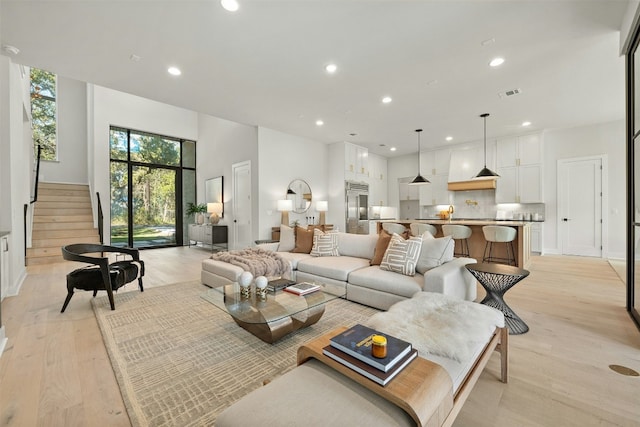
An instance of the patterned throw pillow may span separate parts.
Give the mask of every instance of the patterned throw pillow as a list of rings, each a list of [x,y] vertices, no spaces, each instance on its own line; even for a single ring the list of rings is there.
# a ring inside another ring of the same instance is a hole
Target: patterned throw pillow
[[[330,256],[339,256],[338,245],[338,234],[335,232],[330,232],[326,233],[318,229],[314,229],[313,242],[312,251],[311,249],[310,255],[315,257]]]
[[[419,257],[422,244],[422,237],[412,237],[406,240],[396,233],[393,233],[391,240],[380,265],[380,269],[394,272],[414,277],[416,268],[417,261]]]

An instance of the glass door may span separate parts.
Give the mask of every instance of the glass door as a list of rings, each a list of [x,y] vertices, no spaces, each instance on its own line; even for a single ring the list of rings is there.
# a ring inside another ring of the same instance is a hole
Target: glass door
[[[142,166],[132,166],[132,189],[133,196],[132,200],[133,214],[132,235],[134,247],[143,248],[158,246],[176,245],[176,170]]]

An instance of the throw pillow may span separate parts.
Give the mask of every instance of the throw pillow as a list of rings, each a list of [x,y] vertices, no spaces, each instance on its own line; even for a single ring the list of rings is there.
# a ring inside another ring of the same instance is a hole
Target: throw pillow
[[[313,240],[313,230],[309,230],[303,227],[297,226],[295,232],[296,236],[295,241],[295,248],[291,251],[294,253],[310,253],[312,248]]]
[[[280,241],[277,250],[281,252],[288,252],[292,251],[295,247],[295,238],[294,229],[286,225],[282,224],[280,227]]]
[[[435,238],[428,232],[424,232],[422,239],[422,245],[419,258],[417,263],[416,270],[422,274],[431,269],[453,260],[454,245],[454,241],[451,236],[447,236],[440,238]]]
[[[388,247],[392,236],[383,229],[380,232],[376,246],[374,250],[374,255],[371,261],[370,260],[370,265],[380,265],[387,248]]]
[[[325,256],[339,256],[338,245],[338,234],[335,232],[330,232],[326,233],[318,229],[314,229],[313,239],[313,243],[310,255],[318,257]]]
[[[416,269],[416,264],[419,257],[422,244],[422,238],[418,237],[412,237],[406,240],[396,233],[394,233],[391,238],[389,245],[384,255],[380,265],[380,269],[394,272],[414,277]]]

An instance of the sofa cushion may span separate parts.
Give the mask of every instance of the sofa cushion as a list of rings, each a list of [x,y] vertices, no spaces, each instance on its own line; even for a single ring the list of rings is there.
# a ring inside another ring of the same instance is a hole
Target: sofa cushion
[[[312,248],[313,242],[313,230],[309,230],[305,228],[297,226],[295,232],[296,236],[295,241],[295,247],[291,252],[298,253],[310,253]]]
[[[425,232],[422,237],[422,245],[416,267],[416,271],[422,274],[431,269],[439,266],[454,259],[454,242],[451,236],[447,236],[440,238],[434,238],[429,232]]]
[[[412,237],[406,240],[396,233],[394,233],[380,265],[380,269],[391,271],[405,275],[414,276],[416,269],[416,265],[419,257],[422,244],[422,238]]]
[[[391,239],[391,235],[384,230],[380,231],[374,252],[374,255],[369,265],[380,265],[381,262]]]
[[[322,256],[340,256],[338,249],[338,236],[336,232],[330,232],[326,233],[318,229],[314,229],[313,240],[313,245],[311,250],[310,255],[315,257]]]
[[[225,278],[231,281],[237,281],[238,277],[245,271],[240,267],[223,261],[219,261],[210,259],[205,259],[202,263],[202,268],[203,270],[217,275]]]
[[[369,259],[343,256],[337,257],[311,257],[299,261],[297,267],[298,271],[302,271],[308,273],[341,281],[346,281],[350,273],[356,270],[369,266]]]
[[[362,258],[365,258],[370,261],[374,256],[374,252],[378,238],[377,234],[356,234],[339,232],[338,235],[338,249],[341,255],[346,256]]]
[[[277,250],[281,252],[288,252],[292,251],[295,247],[295,236],[294,229],[286,225],[282,224],[280,227],[280,242],[278,246]]]
[[[348,285],[355,285],[383,292],[410,298],[417,292],[422,290],[424,280],[422,275],[407,276],[389,271],[382,270],[379,266],[372,266],[354,271],[349,274]]]
[[[278,254],[288,261],[291,265],[292,270],[297,270],[297,268],[299,261],[307,259],[312,257],[308,254],[303,253],[285,252],[278,252]]]

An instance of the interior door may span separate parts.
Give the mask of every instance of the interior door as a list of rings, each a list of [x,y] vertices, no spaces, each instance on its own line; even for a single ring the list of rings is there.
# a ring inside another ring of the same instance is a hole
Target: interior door
[[[250,248],[252,241],[251,223],[252,213],[251,186],[251,162],[247,161],[232,165],[232,192],[233,196],[232,203],[233,216],[232,231],[233,234],[231,239],[232,245],[232,249]]]
[[[571,255],[602,257],[602,158],[598,157],[589,158],[571,159],[560,161],[558,174],[559,190],[558,194],[559,220],[558,229],[561,234],[562,254]]]

